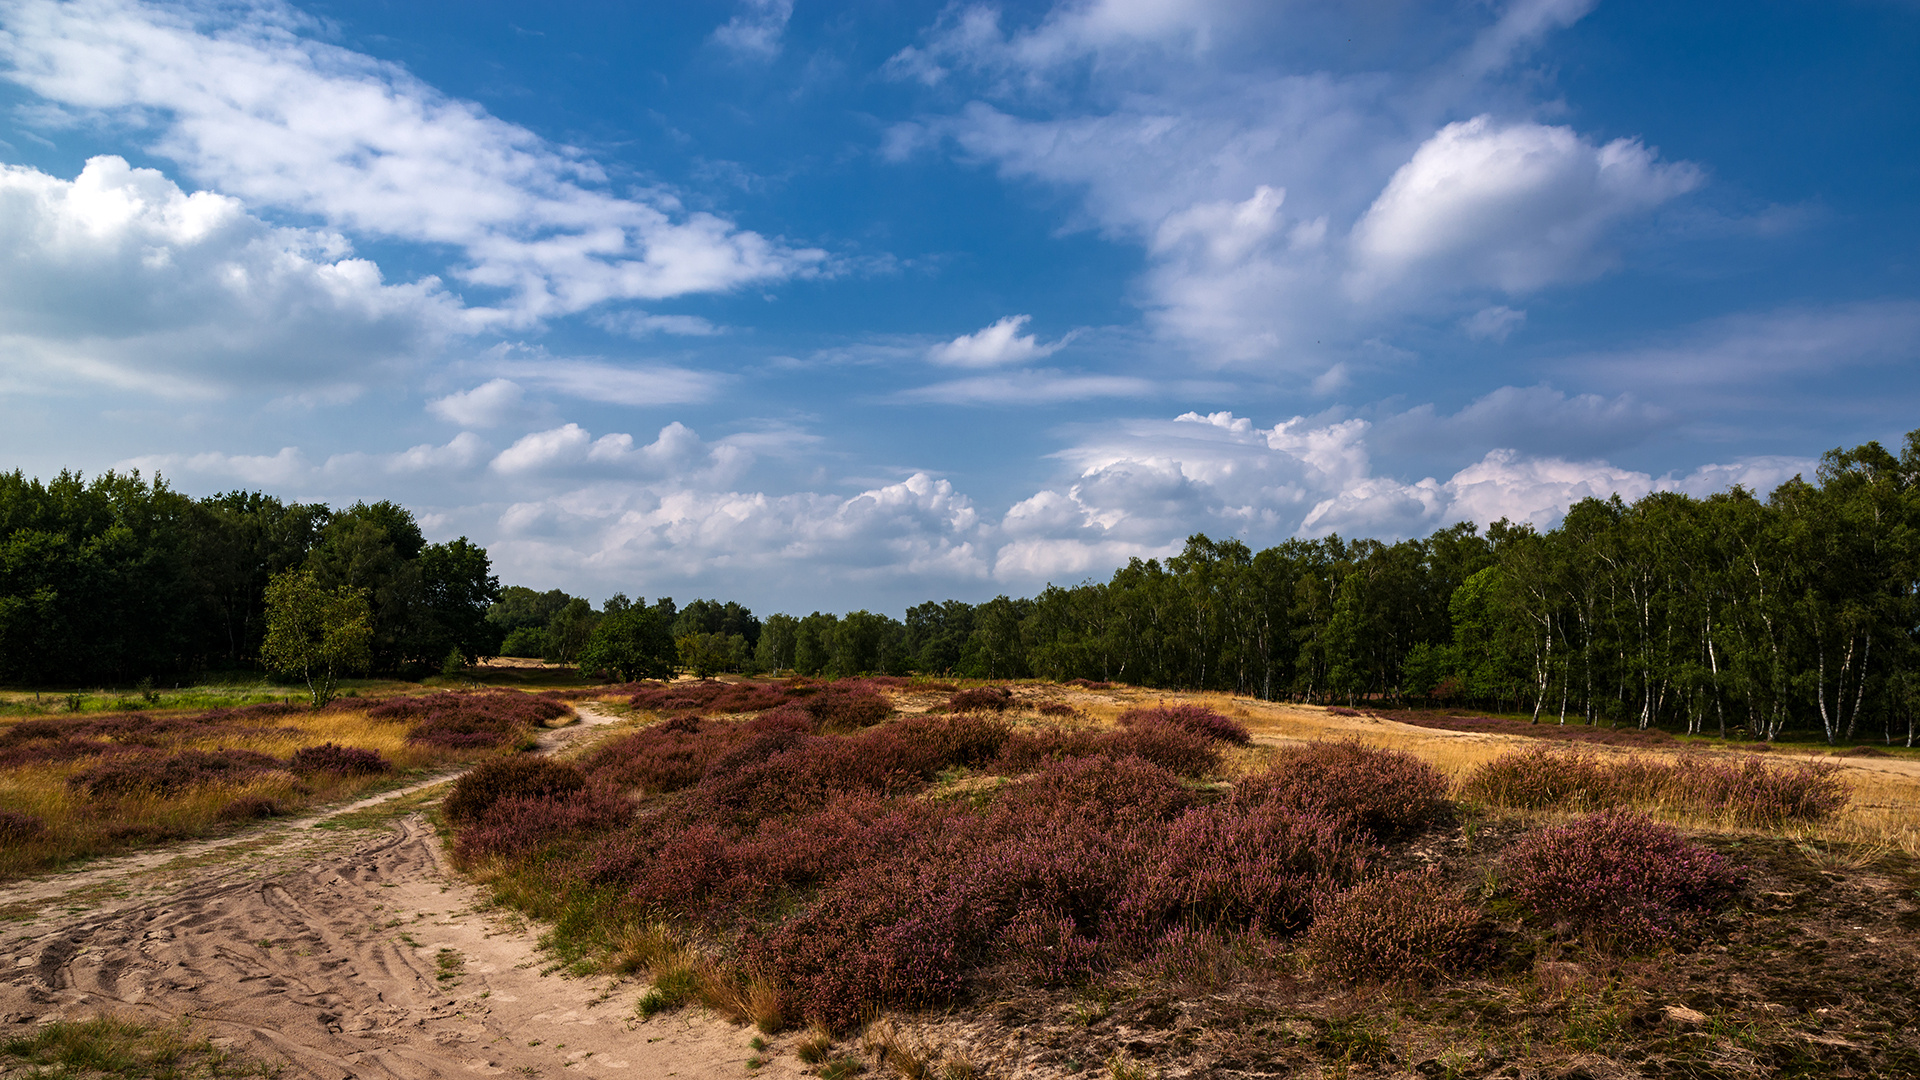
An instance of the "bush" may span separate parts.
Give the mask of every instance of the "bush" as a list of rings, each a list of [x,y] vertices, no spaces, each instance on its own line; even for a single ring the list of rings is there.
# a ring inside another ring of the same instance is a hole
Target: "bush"
[[[1123,727],[1159,724],[1168,724],[1214,740],[1243,746],[1251,743],[1251,734],[1243,724],[1212,709],[1200,705],[1182,704],[1128,710],[1119,716],[1118,723]]]
[[[46,831],[44,822],[34,815],[16,811],[0,809],[0,844],[14,844],[23,843],[43,836]]]
[[[1010,774],[1024,774],[1035,770],[1048,763],[1100,753],[1100,733],[1082,729],[1044,727],[1014,731],[1003,744],[995,764],[997,770]]]
[[[1432,766],[1403,752],[1371,748],[1357,741],[1344,740],[1311,743],[1282,749],[1267,772],[1243,779],[1236,787],[1235,801],[1265,803],[1297,810],[1320,811],[1347,818],[1357,826],[1383,838],[1407,835],[1441,817],[1448,810],[1446,779]]]
[[[292,755],[289,766],[294,772],[330,772],[342,775],[365,775],[383,773],[391,770],[391,764],[376,751],[362,748],[340,746],[330,742],[301,748]]]
[[[1058,702],[1043,702],[1036,707],[1037,713],[1042,716],[1065,718],[1074,718],[1080,715],[1080,711],[1067,704]]]
[[[169,754],[136,753],[115,755],[90,769],[75,774],[67,780],[70,788],[91,798],[109,797],[144,792],[168,796],[196,787],[219,783],[237,783],[279,768],[281,763],[268,755],[246,750],[222,749],[213,751],[187,750]]]
[[[552,795],[508,795],[495,799],[470,825],[460,830],[455,847],[456,857],[466,860],[490,856],[510,857],[534,852],[555,840],[591,834],[622,826],[633,817],[633,803],[607,787],[590,786]]]
[[[1475,970],[1492,952],[1491,929],[1484,915],[1434,872],[1408,872],[1361,883],[1325,903],[1305,938],[1305,951],[1319,971],[1349,981],[1430,982]]]
[[[1174,918],[1210,927],[1292,933],[1307,927],[1320,900],[1358,880],[1385,855],[1376,844],[1354,832],[1349,823],[1331,815],[1290,810],[1275,806],[1230,803],[1192,811],[1175,823],[1168,835],[1155,887],[1142,893],[1147,902],[1158,903],[1160,920]]]
[[[834,685],[802,702],[800,708],[813,718],[817,727],[824,732],[849,732],[872,726],[892,715],[894,711],[892,703],[885,695],[868,686],[855,683],[843,683]]]
[[[1475,769],[1462,784],[1462,794],[1498,806],[1521,808],[1608,808],[1639,804],[1672,806],[1704,814],[1725,814],[1744,826],[1775,826],[1791,821],[1818,820],[1840,811],[1850,799],[1840,767],[1828,762],[1775,763],[1749,757],[1731,761],[1686,754],[1673,764],[1635,755],[1605,762],[1585,753],[1533,747],[1507,753]]]
[[[1012,727],[1004,721],[974,713],[952,715],[906,717],[890,725],[892,732],[914,749],[915,757],[924,761],[920,767],[923,774],[930,775],[940,769],[953,766],[980,767],[994,761],[1012,734]]]
[[[411,720],[408,741],[448,749],[489,749],[516,744],[531,745],[531,731],[570,712],[568,706],[550,698],[508,691],[474,693],[445,693],[393,698],[369,710],[368,717],[378,720]]]
[[[1684,839],[1677,831],[1633,812],[1610,810],[1580,818],[1565,825],[1537,830],[1518,843],[1506,860],[1515,896],[1539,917],[1564,920],[1602,949],[1641,951],[1685,940],[1697,932],[1704,916],[1731,899],[1743,883],[1743,875],[1715,851]]]
[[[1153,763],[1182,776],[1199,777],[1217,769],[1221,757],[1212,739],[1189,729],[1160,721],[1137,722],[1128,729],[1103,733],[1093,740],[1094,751],[1116,757],[1134,756]]]
[[[508,798],[556,799],[580,791],[586,783],[583,773],[571,764],[541,757],[515,756],[491,759],[480,764],[457,780],[443,807],[447,819],[457,825],[478,821],[495,803]]]
[[[991,711],[996,712],[1005,712],[1012,705],[1012,692],[1004,687],[981,687],[959,691],[951,695],[948,702],[948,711],[956,713]]]

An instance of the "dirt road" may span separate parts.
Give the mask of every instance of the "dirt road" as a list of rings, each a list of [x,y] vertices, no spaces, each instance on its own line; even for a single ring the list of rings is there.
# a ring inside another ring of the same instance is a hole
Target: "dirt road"
[[[554,970],[535,942],[537,932],[512,914],[488,910],[483,893],[451,871],[432,826],[413,808],[427,793],[418,785],[328,815],[278,823],[238,837],[113,860],[79,872],[36,879],[0,890],[0,911],[16,919],[0,933],[0,1033],[51,1018],[79,1019],[107,1013],[161,1023],[191,1017],[194,1032],[249,1056],[288,1064],[286,1076],[420,1078],[485,1074],[740,1078],[748,1073],[751,1031],[693,1011],[639,1022],[632,1009],[641,985],[605,977],[573,978]],[[612,718],[582,706],[583,723],[547,734],[549,750]],[[755,1076],[799,1075],[773,1062]]]

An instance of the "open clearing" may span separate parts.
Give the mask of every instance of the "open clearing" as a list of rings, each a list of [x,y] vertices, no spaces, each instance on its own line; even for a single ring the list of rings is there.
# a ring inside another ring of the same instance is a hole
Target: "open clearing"
[[[757,1051],[751,1030],[690,1009],[639,1021],[633,1003],[645,986],[634,980],[561,971],[538,945],[539,931],[454,872],[422,805],[438,796],[443,777],[319,815],[265,824],[237,835],[124,856],[0,887],[0,1034],[54,1018],[74,1020],[107,1014],[162,1024],[186,1017],[195,1034],[259,1060],[286,1063],[288,1076],[410,1078],[499,1074],[721,1077],[804,1075],[791,1050],[805,1033],[790,1033]],[[1156,1058],[1154,1069],[1126,1075],[1415,1075],[1413,1059],[1316,1063],[1308,1047],[1343,1029],[1308,1014],[1365,1018],[1378,1004],[1364,994],[1331,990],[1309,1008],[1298,998],[1263,1009],[1253,1002],[1146,992],[1099,1001],[1062,992],[991,1002],[958,1013],[900,1017],[890,1027],[897,1045],[960,1048],[991,1075],[1054,1076],[1113,1072]],[[1842,967],[1870,980],[1892,922],[1913,920],[1905,885],[1846,865],[1845,846],[1861,841],[1911,857],[1920,815],[1920,760],[1900,757],[1844,759],[1857,807],[1797,838],[1809,859],[1804,875],[1755,883],[1772,925],[1793,915],[1808,941],[1731,942],[1737,953],[1761,958],[1744,973],[1719,941],[1720,974],[1735,979],[1728,1001],[1792,983],[1795,971]],[[1201,701],[1243,719],[1261,746],[1347,736],[1416,753],[1454,776],[1527,738],[1435,729],[1223,696],[1058,689],[1058,696],[1097,718],[1160,699]],[[1692,1038],[1704,1015],[1675,997],[1642,1017],[1656,1037]],[[1787,1003],[1808,1021],[1792,1037],[1841,1053],[1858,1034],[1822,1028],[1820,1003]],[[582,723],[543,734],[544,750],[558,750],[617,718],[581,704]],[[1581,965],[1546,962],[1540,984],[1561,998],[1582,993]],[[1586,1055],[1585,1077],[1658,1075]],[[1473,1075],[1561,1075],[1499,1070],[1500,1058],[1475,1052]],[[932,704],[904,697],[904,711]]]

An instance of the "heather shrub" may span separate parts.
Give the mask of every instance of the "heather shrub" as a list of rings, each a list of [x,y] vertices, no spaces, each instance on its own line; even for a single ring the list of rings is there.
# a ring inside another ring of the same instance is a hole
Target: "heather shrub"
[[[1683,757],[1672,768],[1673,790],[1685,793],[1703,809],[1719,809],[1730,814],[1737,823],[1752,826],[1777,826],[1790,821],[1811,821],[1829,817],[1845,807],[1851,798],[1840,766],[1826,762],[1775,763],[1748,757],[1732,762]]]
[[[330,772],[342,775],[365,775],[382,773],[391,770],[391,764],[376,751],[362,748],[342,746],[330,742],[301,748],[290,757],[289,768],[296,772]]]
[[[551,799],[569,795],[585,787],[586,781],[581,771],[571,764],[542,757],[514,756],[497,758],[483,762],[459,778],[445,801],[443,809],[449,821],[461,825],[479,820],[496,803],[504,799]]]
[[[1181,704],[1131,709],[1121,714],[1118,719],[1119,726],[1130,727],[1158,724],[1167,724],[1218,741],[1244,746],[1251,742],[1251,734],[1243,724],[1212,709],[1200,705]]]
[[[998,835],[1021,835],[1083,823],[1104,831],[1171,821],[1194,803],[1195,795],[1169,770],[1136,757],[1115,758],[1099,755],[1050,763],[1031,779],[1008,785],[996,799],[990,814],[991,828]]]
[[[268,755],[246,750],[222,749],[213,751],[187,750],[169,754],[135,753],[113,755],[94,767],[75,774],[67,782],[71,789],[91,798],[118,796],[139,792],[170,795],[192,788],[211,784],[240,782],[281,767],[281,763]]]
[[[1580,807],[1607,790],[1600,765],[1590,754],[1555,750],[1543,745],[1508,752],[1475,768],[1461,784],[1461,795],[1495,806],[1513,808]]]
[[[570,712],[569,707],[554,699],[504,691],[474,693],[449,693],[393,698],[367,711],[370,718],[378,720],[405,720],[411,722],[407,738],[411,742],[447,749],[486,749],[517,744],[531,746],[531,731]]]
[[[868,793],[880,795],[901,793],[924,782],[925,759],[916,760],[907,743],[892,732],[884,729],[849,738],[806,736],[781,732],[767,733],[742,746],[736,753],[778,740],[792,740],[786,747],[728,769],[718,761],[698,788],[704,802],[724,812],[752,817],[801,812],[820,808],[838,794]]]
[[[558,839],[606,831],[623,826],[633,815],[633,804],[615,790],[602,786],[587,786],[550,795],[508,795],[497,798],[459,831],[455,847],[456,858],[467,860],[490,856],[510,857],[534,852]]]
[[[941,1003],[959,995],[964,988],[970,942],[965,934],[961,902],[934,873],[906,864],[884,864],[834,882],[807,908],[770,931],[749,936],[743,951],[750,967],[769,973],[788,987],[794,1008],[806,1019],[837,1031],[853,1028],[878,1006],[908,1009]]]
[[[698,715],[712,715],[757,712],[777,707],[793,698],[793,687],[748,683],[731,683],[711,680],[689,683],[674,683],[644,686],[628,700],[637,709],[665,712],[688,712]]]
[[[1323,904],[1305,938],[1304,948],[1317,970],[1348,981],[1431,982],[1474,970],[1490,956],[1492,943],[1489,924],[1481,912],[1434,872],[1407,872],[1360,883]]]
[[[45,823],[35,815],[16,811],[0,809],[0,845],[24,843],[42,836],[46,833]]]
[[[1677,831],[1634,812],[1608,810],[1531,833],[1511,850],[1506,861],[1515,897],[1540,917],[1563,921],[1601,948],[1641,951],[1688,939],[1697,932],[1704,916],[1730,900],[1743,883],[1743,875],[1718,853],[1682,837]]]
[[[892,703],[886,696],[870,686],[843,683],[833,685],[801,702],[799,707],[812,717],[819,730],[827,732],[849,732],[872,726],[892,715],[894,711]]]
[[[1153,763],[1182,776],[1201,777],[1219,767],[1220,755],[1214,741],[1207,736],[1170,723],[1154,720],[1136,723],[1127,729],[1103,733],[1093,739],[1094,751],[1116,757],[1134,756]]]
[[[727,752],[744,733],[742,725],[716,724],[701,726],[696,718],[682,717],[603,742],[582,758],[579,765],[597,781],[657,793],[677,791],[697,784],[721,755]]]
[[[1080,715],[1079,711],[1072,706],[1058,702],[1044,702],[1036,706],[1037,713],[1042,716],[1062,718],[1073,718]]]
[[[1158,906],[1142,922],[1150,923],[1178,917],[1193,924],[1291,934],[1308,926],[1318,901],[1358,880],[1384,858],[1384,851],[1341,818],[1322,813],[1296,811],[1271,804],[1229,803],[1192,810],[1172,825],[1150,887],[1140,890],[1135,903]]]
[[[1100,681],[1093,681],[1083,678],[1076,678],[1069,681],[1068,685],[1072,685],[1083,689],[1098,691],[1112,689],[1113,683]]]
[[[1045,764],[1077,757],[1086,757],[1100,752],[1100,733],[1084,729],[1044,727],[1014,731],[1002,745],[994,768],[1009,774],[1021,774],[1033,771]]]
[[[1012,733],[1012,726],[1001,719],[974,713],[948,715],[904,717],[890,725],[890,731],[914,749],[915,758],[925,759],[920,769],[927,773],[949,766],[979,767],[994,761]]]
[[[1262,803],[1303,811],[1320,811],[1345,818],[1382,839],[1404,835],[1424,827],[1447,812],[1446,780],[1436,768],[1404,752],[1372,748],[1351,739],[1287,747],[1279,752],[1268,770],[1237,783],[1235,801]]]
[[[957,713],[991,711],[1004,712],[1012,705],[1012,692],[1004,687],[979,687],[960,691],[951,695],[948,702],[948,711]]]

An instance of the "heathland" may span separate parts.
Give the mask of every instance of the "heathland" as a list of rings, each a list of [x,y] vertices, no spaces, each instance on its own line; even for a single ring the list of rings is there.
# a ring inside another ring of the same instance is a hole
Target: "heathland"
[[[177,742],[121,748],[62,764],[71,815],[106,814],[139,785],[89,787],[119,757],[240,752],[274,760],[250,775],[191,771],[138,797],[226,806],[264,784],[340,798],[293,764],[303,749],[422,772],[478,762],[451,786],[416,792],[324,849],[275,838],[278,819],[208,827],[178,885],[114,899],[113,861],[14,887],[22,965],[0,996],[75,1022],[104,1011],[161,1027],[190,1012],[252,1058],[284,1060],[300,1072],[423,1076],[458,1070],[651,1068],[696,1073],[940,1075],[1900,1076],[1920,1068],[1910,1013],[1920,974],[1920,761],[1894,750],[1840,755],[1437,710],[1384,713],[1100,684],[878,678],[651,682],[550,692],[479,690],[354,699],[317,711],[269,705],[175,713]],[[573,700],[605,724],[555,754],[522,752]],[[18,745],[114,744],[120,731],[28,729]],[[444,827],[452,865],[485,887],[489,901],[443,874],[425,813]],[[547,960],[514,951],[510,911],[535,920]]]

